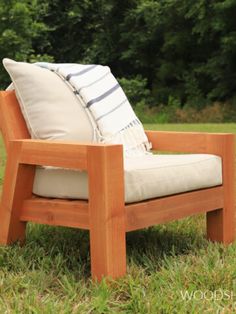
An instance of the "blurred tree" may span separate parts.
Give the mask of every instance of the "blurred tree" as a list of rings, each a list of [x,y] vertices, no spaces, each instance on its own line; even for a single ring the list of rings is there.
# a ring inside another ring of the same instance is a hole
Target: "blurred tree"
[[[157,103],[168,104],[170,99],[179,104],[200,108],[213,101],[218,100],[223,101],[235,98],[236,104],[236,0],[119,0],[67,0],[36,0],[30,1],[0,0],[0,57],[8,56],[20,60],[29,60],[34,61],[42,58],[47,61],[50,56],[57,62],[67,62],[100,63],[109,65],[116,76],[120,77],[123,84],[134,101],[141,99],[145,100],[146,87],[151,93],[149,99],[154,107]],[[5,77],[0,70],[1,85],[5,82]],[[141,86],[145,87],[145,92],[141,93],[136,90]]]
[[[209,101],[229,99],[236,96],[236,25],[235,21],[236,11],[236,0],[197,0],[176,0],[160,1],[146,0],[144,1],[137,1],[137,5],[126,13],[121,32],[121,41],[126,48],[122,51],[121,59],[125,59],[128,63],[132,73],[141,73],[143,77],[148,79],[148,85],[151,90],[156,101],[167,103],[170,95],[183,104],[187,103],[191,106],[199,106],[204,105]]]
[[[34,60],[32,61],[38,60],[42,57],[48,59],[48,56],[40,56],[39,52],[42,47],[49,45],[46,39],[43,35],[49,30],[44,23],[39,20],[39,12],[41,8],[36,0],[30,2],[25,0],[21,1],[13,0],[0,0],[0,58],[2,59],[6,57],[21,61]],[[1,64],[0,69],[0,82],[2,88],[6,86],[9,82],[9,79]],[[33,46],[33,41],[37,41],[37,53]]]

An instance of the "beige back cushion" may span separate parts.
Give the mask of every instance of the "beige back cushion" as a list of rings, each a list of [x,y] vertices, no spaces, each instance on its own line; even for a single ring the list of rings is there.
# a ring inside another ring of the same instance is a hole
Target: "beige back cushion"
[[[56,74],[46,69],[41,68],[33,64],[22,62],[18,62],[8,59],[4,59],[3,63],[12,80],[21,109],[32,138],[48,140],[64,140],[84,142],[93,140],[93,128],[89,119],[82,105],[69,88]]]

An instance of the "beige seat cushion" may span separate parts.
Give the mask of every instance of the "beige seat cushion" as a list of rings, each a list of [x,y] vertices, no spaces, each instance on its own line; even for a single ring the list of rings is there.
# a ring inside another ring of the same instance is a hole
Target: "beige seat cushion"
[[[144,157],[125,159],[125,197],[126,203],[136,202],[152,198],[175,194],[219,185],[222,185],[222,171],[221,158],[213,155],[201,154],[190,154],[186,155],[148,155]],[[33,191],[35,194],[46,197],[78,199],[88,199],[88,187],[87,172],[59,169],[49,169],[37,168]]]

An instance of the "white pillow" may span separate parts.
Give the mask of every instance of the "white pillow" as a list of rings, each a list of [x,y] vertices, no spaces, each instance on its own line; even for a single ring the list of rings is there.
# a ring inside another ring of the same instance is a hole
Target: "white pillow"
[[[3,65],[11,77],[22,112],[32,138],[47,140],[60,140],[81,141],[93,141],[93,128],[89,119],[82,105],[69,88],[56,74],[46,69],[41,68],[33,64],[22,62],[17,62],[4,58]]]

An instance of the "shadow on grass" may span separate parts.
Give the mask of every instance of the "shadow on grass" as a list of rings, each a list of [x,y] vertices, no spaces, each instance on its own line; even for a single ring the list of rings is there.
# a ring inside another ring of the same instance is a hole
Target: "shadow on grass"
[[[145,269],[145,272],[149,273],[153,271],[157,271],[165,262],[166,259],[170,257],[178,258],[179,256],[197,253],[198,249],[206,248],[208,242],[205,237],[205,231],[203,227],[203,222],[201,227],[194,226],[194,222],[193,218],[187,218],[186,221],[189,228],[185,228],[185,222],[177,222],[161,225],[138,231],[127,234],[127,252],[128,260],[136,265]]]
[[[42,225],[29,224],[27,231],[27,240],[25,246],[21,247],[17,244],[10,247],[0,248],[0,267],[4,267],[8,271],[15,271],[13,272],[40,270],[44,272],[52,273],[57,276],[70,273],[77,279],[88,279],[90,275],[89,231],[60,227],[53,227]],[[203,237],[202,218],[199,216],[200,222],[196,223],[192,218],[188,218],[183,221],[153,227],[133,232],[127,233],[127,259],[128,263],[144,269],[147,274],[153,271],[157,271],[162,264],[166,257],[171,256],[175,257],[195,251],[199,248],[205,247],[207,242]]]

